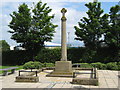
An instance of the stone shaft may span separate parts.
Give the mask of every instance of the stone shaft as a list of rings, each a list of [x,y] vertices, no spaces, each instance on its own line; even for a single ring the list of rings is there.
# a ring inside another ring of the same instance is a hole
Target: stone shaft
[[[67,52],[66,39],[66,21],[62,21],[62,25],[61,23],[62,27],[61,26],[62,30],[61,32],[62,34],[61,43],[62,41],[62,46],[61,49],[62,47],[61,56],[62,56],[61,60],[63,61],[67,61]]]
[[[61,19],[61,45],[62,43],[61,47],[62,51],[61,52],[61,57],[62,55],[61,61],[67,61],[67,52],[66,39],[66,21],[65,12],[67,11],[64,7],[61,11],[63,15]]]

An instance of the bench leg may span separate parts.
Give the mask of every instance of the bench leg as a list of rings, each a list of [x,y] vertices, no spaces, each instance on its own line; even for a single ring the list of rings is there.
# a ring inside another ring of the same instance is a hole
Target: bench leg
[[[3,71],[3,76],[5,76],[9,73],[7,71]]]

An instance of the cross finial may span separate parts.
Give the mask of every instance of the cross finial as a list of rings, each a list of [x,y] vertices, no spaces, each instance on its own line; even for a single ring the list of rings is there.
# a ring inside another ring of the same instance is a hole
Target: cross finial
[[[62,8],[61,13],[66,13],[68,11],[64,8]]]
[[[94,2],[98,2],[98,0],[94,0]]]
[[[61,10],[62,16],[61,20],[66,20],[65,13],[68,11],[64,8]]]

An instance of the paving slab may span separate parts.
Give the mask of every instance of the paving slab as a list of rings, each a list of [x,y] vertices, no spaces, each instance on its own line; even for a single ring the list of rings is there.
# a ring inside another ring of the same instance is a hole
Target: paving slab
[[[21,83],[15,82],[15,77],[18,76],[18,71],[15,72],[15,74],[13,74],[6,76],[0,76],[0,88],[49,88],[47,89],[54,88],[60,88],[58,89],[62,88],[60,89],[68,88],[67,90],[71,88],[74,88],[76,90],[89,90],[87,89],[92,90],[93,88],[93,90],[97,89],[95,90],[105,90],[103,89],[108,90],[106,89],[111,90],[113,89],[114,90],[113,88],[117,88],[118,86],[118,84],[120,88],[120,85],[117,83],[120,82],[120,77],[118,80],[118,71],[108,70],[98,70],[99,80],[99,86],[83,85],[78,85],[69,83],[72,81],[72,78],[56,77],[47,77],[45,76],[53,70],[47,70],[38,74],[39,75],[39,79],[40,81],[36,83]],[[80,75],[78,76],[82,78],[82,75]]]
[[[66,84],[66,83],[61,87],[64,88],[72,88],[72,84]]]
[[[62,88],[65,83],[61,84],[56,84],[52,87],[55,88]]]

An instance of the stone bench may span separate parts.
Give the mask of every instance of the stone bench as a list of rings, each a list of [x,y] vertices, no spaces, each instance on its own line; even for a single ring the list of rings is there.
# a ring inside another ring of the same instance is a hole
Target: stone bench
[[[22,75],[25,76],[31,76],[36,75],[37,77],[37,73],[39,73],[43,70],[41,69],[31,69],[33,70],[27,69],[22,69],[24,70],[19,70],[19,74],[17,75],[22,76]],[[23,74],[20,73],[23,72]]]
[[[5,76],[9,74],[11,74],[15,73],[15,69],[19,68],[17,67],[9,67],[11,68],[0,69],[0,71],[3,71],[3,74],[1,75]],[[7,72],[10,70],[12,72]]]
[[[16,78],[16,82],[38,82],[39,81],[39,77],[37,76],[38,77],[34,76],[17,76]]]
[[[42,69],[38,70],[19,70],[19,73],[17,77],[16,76],[16,81],[14,82],[38,82],[39,80],[39,78],[37,74],[38,73],[42,71]],[[21,75],[21,72],[23,72],[25,73]],[[26,73],[27,73],[27,74],[26,75]]]
[[[89,85],[93,85],[97,86],[98,84],[98,75],[97,68],[92,68],[91,70],[89,69],[84,70],[86,69],[82,69],[83,71],[90,70],[92,72],[88,73],[90,72],[86,73],[85,73],[83,72],[84,73],[74,72],[73,75],[72,84],[76,84]],[[82,77],[77,77],[77,75],[78,75],[81,74],[80,76],[83,74],[90,74],[90,77],[80,78]],[[81,69],[80,68],[80,70],[81,70]]]

